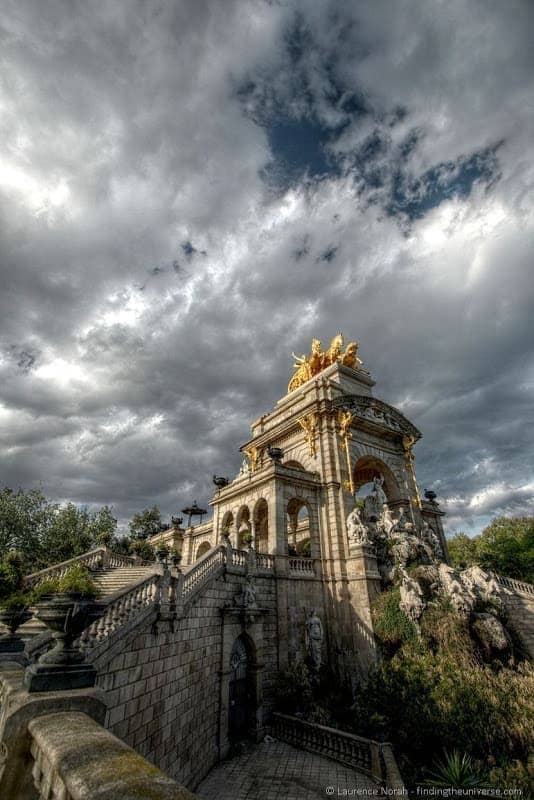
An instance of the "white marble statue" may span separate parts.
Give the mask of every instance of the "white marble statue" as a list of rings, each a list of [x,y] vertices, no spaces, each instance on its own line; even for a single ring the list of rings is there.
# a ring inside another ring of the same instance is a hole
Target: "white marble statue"
[[[430,548],[434,557],[440,560],[443,560],[444,554],[442,546],[439,537],[426,520],[423,520],[421,531],[421,538]]]
[[[393,516],[391,511],[385,502],[382,507],[382,512],[378,524],[379,529],[381,529],[388,538],[395,524],[395,520]]]
[[[245,457],[242,462],[242,464],[239,472],[238,477],[242,477],[249,476],[250,474],[250,466],[247,458]]]
[[[367,528],[361,519],[360,511],[358,507],[354,507],[347,517],[346,522],[347,536],[350,544],[371,544]]]
[[[322,664],[322,648],[324,635],[322,623],[320,619],[317,615],[315,609],[312,609],[306,621],[306,646],[309,658],[313,667],[318,670]]]
[[[422,590],[417,581],[409,576],[406,571],[402,569],[401,572],[400,595],[400,600],[399,607],[412,622],[417,625],[425,606]]]

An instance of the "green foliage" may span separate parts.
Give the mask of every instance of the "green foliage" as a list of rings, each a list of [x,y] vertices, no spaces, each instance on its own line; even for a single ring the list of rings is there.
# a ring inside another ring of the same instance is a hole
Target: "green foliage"
[[[100,534],[113,534],[116,528],[117,521],[107,505],[94,512],[70,503],[63,506],[48,501],[39,489],[25,491],[19,488],[16,492],[5,486],[0,492],[0,559],[13,549],[22,553],[25,572],[31,572],[78,555],[95,546]]]
[[[5,554],[0,563],[0,600],[7,598],[21,590],[23,583],[23,557],[21,553],[14,551]]]
[[[33,601],[36,602],[45,595],[62,593],[67,594],[77,594],[86,599],[93,599],[99,596],[100,592],[98,587],[92,579],[87,568],[80,564],[75,564],[60,578],[52,578],[42,582],[33,591]]]
[[[278,679],[275,690],[276,701],[278,709],[284,713],[293,714],[302,712],[309,707],[313,697],[311,676],[308,667],[302,662],[297,662],[280,673]]]
[[[466,753],[462,754],[456,749],[451,752],[445,751],[443,760],[437,762],[435,768],[429,772],[429,779],[425,781],[426,785],[442,788],[468,789],[489,788],[487,772],[481,770],[472,757]]]
[[[532,796],[532,788],[534,784],[534,768],[518,760],[514,760],[492,768],[489,774],[490,784],[495,787],[505,787],[509,789],[519,790],[515,795],[526,799]]]
[[[156,561],[155,549],[144,540],[130,540],[130,553],[136,555],[140,558],[144,560],[151,561]]]
[[[298,662],[279,674],[275,692],[277,710],[283,713],[297,715],[303,717],[310,722],[331,726],[348,725],[347,716],[351,703],[351,694],[349,689],[338,681],[327,667],[323,667],[318,673],[310,670],[306,663]]]
[[[448,549],[454,567],[463,568],[476,564],[506,576],[534,583],[534,517],[512,518],[501,517],[494,520],[477,536],[470,538],[461,532],[448,541]]]
[[[134,515],[129,525],[129,527],[132,537],[142,539],[156,534],[160,532],[162,523],[160,509],[155,505],[150,509],[146,509]]]
[[[476,540],[477,537],[470,537],[463,533],[459,533],[447,541],[447,545],[450,559],[453,566],[460,569],[464,569],[477,563]]]
[[[398,586],[378,595],[373,607],[374,632],[377,638],[386,652],[393,652],[405,642],[417,642],[417,631],[413,624],[399,608],[400,592]]]
[[[9,597],[0,599],[0,608],[7,611],[16,610],[21,610],[31,605],[33,600],[33,595],[30,593],[25,593],[20,591],[12,594]]]
[[[455,749],[489,766],[501,756],[508,763],[515,759],[525,763],[531,738],[531,721],[534,715],[534,668],[528,663],[503,665],[498,663],[486,664],[482,661],[475,642],[471,639],[468,622],[453,611],[447,603],[430,605],[421,618],[421,638],[405,637],[396,625],[390,606],[392,600],[386,598],[375,605],[376,624],[386,645],[393,639],[398,647],[393,654],[385,652],[385,658],[371,673],[366,683],[359,687],[355,697],[353,727],[356,732],[373,738],[384,737],[392,741],[399,756],[404,759],[401,770],[408,780],[420,778],[423,769],[440,755],[444,747],[451,751]]]

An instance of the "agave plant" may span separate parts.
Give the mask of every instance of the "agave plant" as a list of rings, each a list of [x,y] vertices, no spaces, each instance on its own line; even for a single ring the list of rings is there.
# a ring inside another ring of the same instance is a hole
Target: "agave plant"
[[[479,769],[471,756],[466,753],[461,754],[457,749],[450,752],[445,751],[443,760],[436,762],[435,769],[428,773],[429,777],[425,785],[439,788],[472,789],[482,789],[489,788],[488,776]]]

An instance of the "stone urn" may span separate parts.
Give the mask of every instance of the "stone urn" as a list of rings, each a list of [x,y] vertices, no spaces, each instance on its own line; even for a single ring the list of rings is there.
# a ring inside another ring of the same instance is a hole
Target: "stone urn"
[[[20,636],[16,634],[16,630],[32,618],[32,613],[24,606],[15,606],[10,608],[0,607],[0,623],[7,627],[9,632],[0,636],[0,661],[4,654],[22,653],[24,651],[25,643]]]
[[[84,598],[77,593],[59,594],[41,596],[35,607],[35,616],[49,628],[55,643],[53,647],[41,655],[37,663],[30,666],[26,671],[24,683],[30,692],[43,691],[54,691],[81,688],[94,685],[96,674],[94,667],[86,662],[76,640],[86,628],[102,615],[106,605]]]

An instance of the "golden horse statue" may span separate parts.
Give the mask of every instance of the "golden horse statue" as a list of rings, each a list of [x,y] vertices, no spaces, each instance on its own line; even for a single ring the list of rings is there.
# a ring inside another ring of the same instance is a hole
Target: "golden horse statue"
[[[358,356],[358,343],[350,342],[342,353],[344,343],[343,336],[340,332],[331,341],[328,349],[324,353],[320,340],[316,339],[312,340],[311,352],[309,356],[304,355],[298,356],[294,353],[291,354],[295,360],[294,373],[288,384],[288,393],[302,385],[332,364],[338,362],[355,369],[364,364]]]

